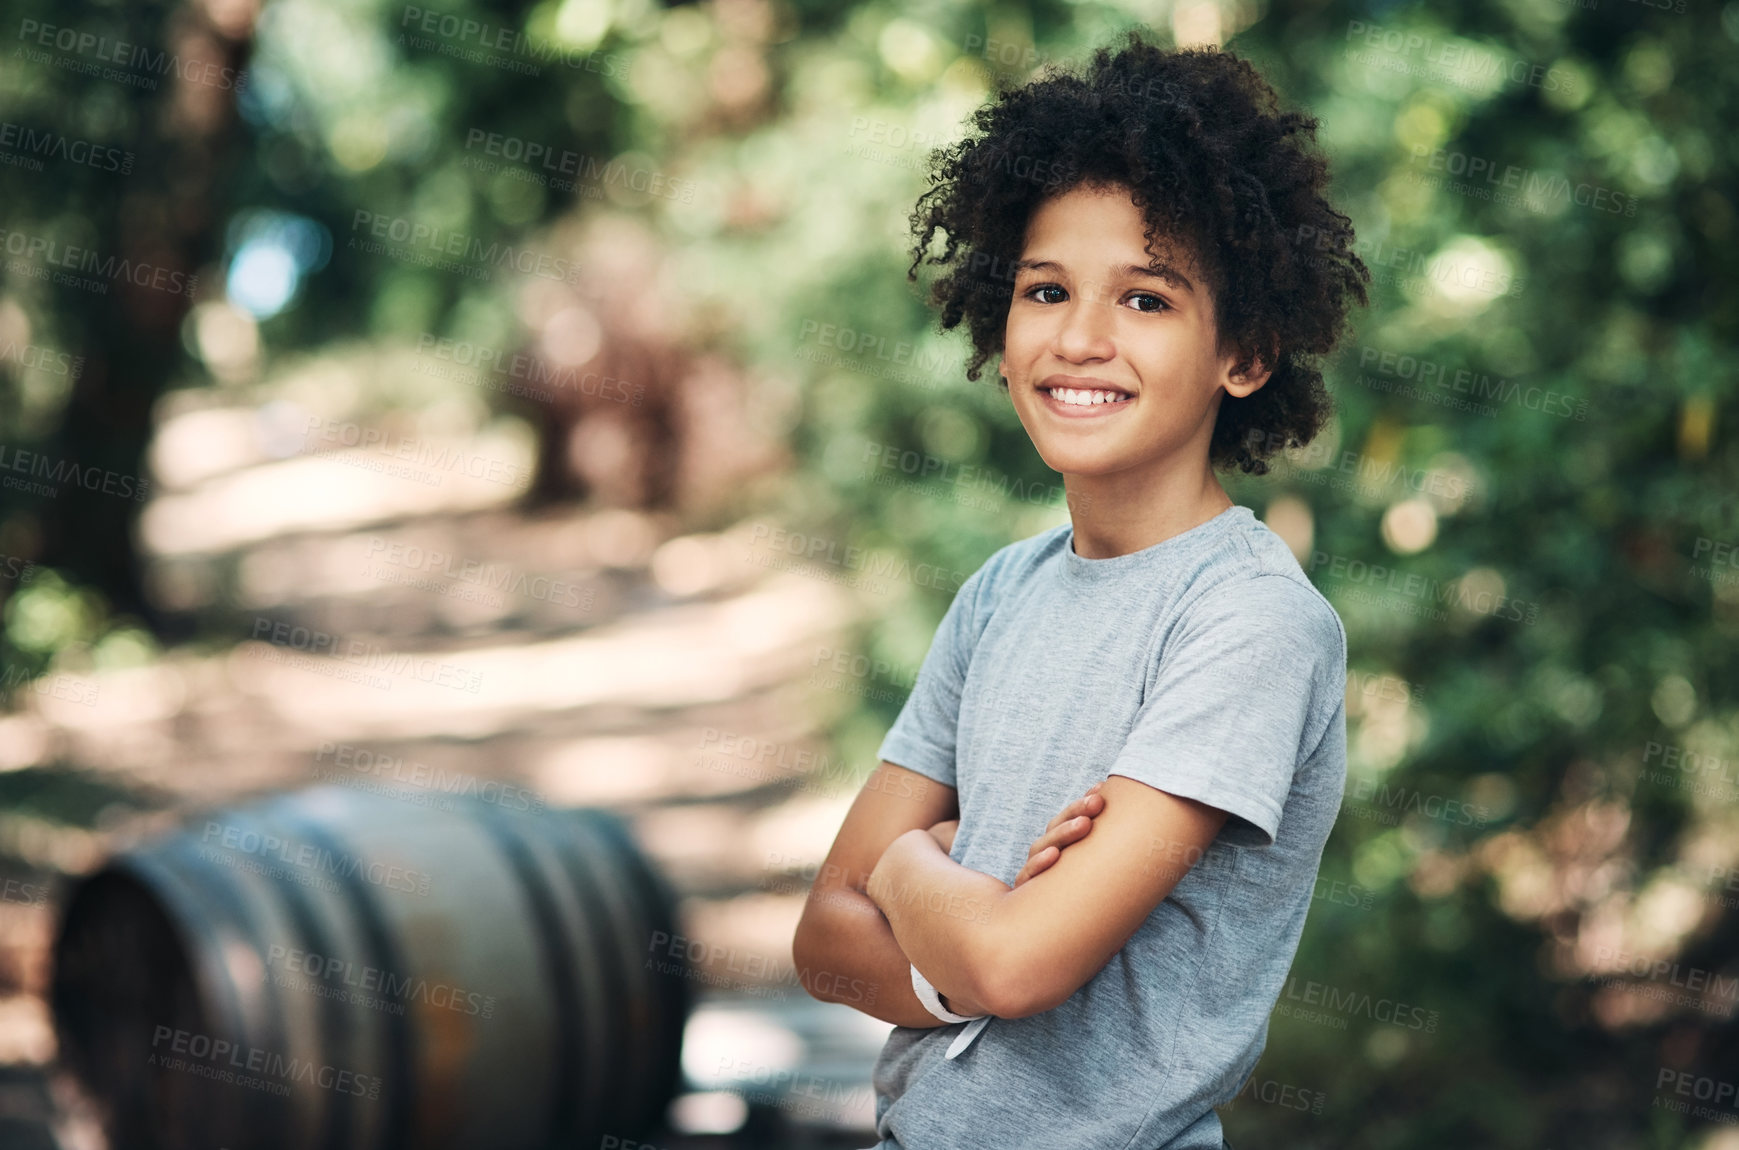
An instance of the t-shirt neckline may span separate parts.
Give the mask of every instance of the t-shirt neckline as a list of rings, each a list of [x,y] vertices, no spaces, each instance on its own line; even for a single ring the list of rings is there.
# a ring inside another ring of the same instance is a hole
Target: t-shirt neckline
[[[1253,520],[1253,514],[1248,507],[1234,504],[1204,522],[1150,546],[1123,555],[1097,559],[1081,557],[1074,549],[1074,532],[1072,522],[1065,527],[1063,548],[1064,572],[1070,578],[1086,580],[1112,578],[1134,570],[1143,569],[1158,561],[1170,561],[1196,552],[1213,543],[1236,522]]]

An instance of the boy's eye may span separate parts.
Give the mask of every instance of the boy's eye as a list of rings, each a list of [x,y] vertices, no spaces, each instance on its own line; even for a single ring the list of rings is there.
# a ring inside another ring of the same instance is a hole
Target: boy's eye
[[[1057,284],[1047,283],[1032,286],[1023,293],[1024,297],[1040,303],[1062,303],[1067,297],[1067,292]],[[1145,312],[1156,312],[1169,309],[1170,305],[1161,297],[1151,292],[1135,292],[1126,297],[1127,302],[1133,302],[1135,310]]]

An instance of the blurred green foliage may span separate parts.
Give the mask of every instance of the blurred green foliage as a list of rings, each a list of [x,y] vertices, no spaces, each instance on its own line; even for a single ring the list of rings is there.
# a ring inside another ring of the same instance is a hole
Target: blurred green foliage
[[[1591,978],[1600,948],[1660,956],[1732,977],[1738,947],[1720,876],[1739,863],[1735,793],[1696,790],[1660,773],[1661,745],[1731,763],[1739,756],[1739,592],[1709,564],[1718,546],[1739,544],[1736,233],[1739,3],[1517,0],[1448,4],[869,3],[853,6],[738,0],[660,8],[645,0],[554,0],[531,6],[272,0],[260,19],[225,198],[237,208],[294,211],[326,228],[331,256],[290,307],[260,321],[265,372],[338,339],[408,342],[427,332],[501,348],[524,337],[509,288],[353,252],[358,211],[407,217],[457,232],[556,245],[563,221],[596,206],[638,215],[667,245],[669,298],[694,340],[748,364],[800,462],[787,484],[746,492],[737,512],[967,574],[1000,546],[1062,521],[1061,495],[996,386],[963,379],[964,337],[940,334],[907,272],[907,221],[930,147],[957,138],[974,107],[1047,64],[1069,65],[1131,26],[1220,31],[1293,102],[1313,111],[1375,284],[1372,305],[1327,371],[1338,415],[1318,447],[1228,489],[1295,539],[1351,635],[1349,806],[1322,859],[1323,886],[1294,967],[1298,982],[1433,1012],[1429,1032],[1352,1010],[1343,1029],[1277,1016],[1258,1077],[1321,1095],[1321,1113],[1243,1098],[1226,1113],[1236,1144],[1306,1147],[1704,1147],[1656,1083],[1663,1067],[1731,1077],[1739,1052],[1724,1014],[1615,999]],[[104,631],[99,573],[48,553],[52,572],[8,589],[6,659],[33,666]],[[604,181],[593,201],[476,165],[475,132],[499,133],[694,181],[694,196],[659,196]],[[130,106],[96,82],[9,62],[0,91],[9,118],[85,118],[92,134],[123,133]],[[946,591],[899,583],[860,642],[865,655],[915,669],[949,600]],[[71,410],[42,374],[4,362],[6,443],[50,443]],[[889,446],[980,469],[997,485],[1056,495],[1015,499],[928,481],[870,483],[866,457]],[[4,290],[51,344],[75,348],[84,300],[44,294],[10,273]],[[8,219],[80,210],[49,178],[0,170]],[[866,768],[898,703],[868,699],[838,724],[836,747]],[[222,386],[193,355],[139,387]],[[506,50],[440,27],[442,13],[518,36]],[[28,540],[27,519],[64,514],[51,504],[8,513],[5,539]],[[81,96],[52,107],[31,95],[60,84]],[[6,3],[11,25],[46,8]]]

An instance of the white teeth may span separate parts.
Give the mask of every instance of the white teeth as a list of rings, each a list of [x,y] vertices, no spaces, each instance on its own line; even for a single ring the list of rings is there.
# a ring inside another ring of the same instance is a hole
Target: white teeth
[[[1059,401],[1070,405],[1087,406],[1123,401],[1128,397],[1123,394],[1100,389],[1089,390],[1061,388],[1053,388],[1050,393]]]

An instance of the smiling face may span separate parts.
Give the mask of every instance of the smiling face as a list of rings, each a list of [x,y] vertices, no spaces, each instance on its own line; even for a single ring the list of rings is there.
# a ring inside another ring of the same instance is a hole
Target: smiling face
[[[1126,188],[1080,187],[1045,202],[1034,212],[1028,226],[1008,314],[1001,366],[1017,414],[1047,466],[1067,476],[1135,478],[1141,472],[1178,474],[1180,468],[1208,473],[1208,449],[1221,392],[1246,396],[1266,382],[1266,370],[1234,376],[1237,354],[1218,354],[1213,298],[1198,266],[1182,255],[1157,261],[1145,251],[1144,220]]]

